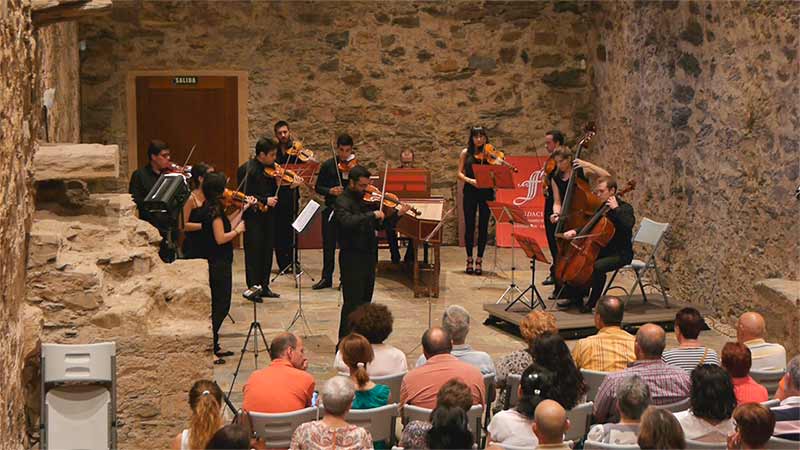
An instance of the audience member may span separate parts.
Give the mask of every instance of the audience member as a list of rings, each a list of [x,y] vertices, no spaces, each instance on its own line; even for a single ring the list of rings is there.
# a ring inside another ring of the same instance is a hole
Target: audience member
[[[487,442],[524,447],[535,447],[539,444],[532,428],[536,407],[543,400],[552,398],[550,394],[555,385],[555,377],[552,372],[534,363],[529,366],[522,374],[518,391],[519,402],[515,408],[501,411],[494,415],[489,423],[487,430]]]
[[[786,373],[783,378],[782,382],[784,389],[780,405],[772,408],[776,421],[774,435],[781,438],[800,441],[800,354],[791,359],[787,366]]]
[[[632,375],[622,380],[617,389],[617,409],[621,420],[617,423],[598,424],[592,427],[587,437],[589,441],[621,445],[637,445],[641,416],[650,404],[650,391],[648,385],[637,375]]]
[[[748,450],[763,449],[765,445],[772,435],[776,423],[775,416],[769,408],[757,403],[747,403],[737,407],[733,414],[733,419],[735,423],[735,433],[728,436],[727,445],[728,449],[737,449]]]
[[[536,407],[533,427],[533,431],[538,441],[537,449],[571,450],[570,446],[563,442],[564,433],[569,429],[570,425],[564,409],[558,402],[551,400],[544,400]]]
[[[372,348],[368,340],[359,334],[351,333],[340,341],[340,350],[343,360],[349,369],[351,379],[355,385],[355,394],[352,406],[353,410],[376,408],[387,404],[390,396],[390,390],[388,386],[372,382],[367,373],[367,369],[374,357]],[[387,442],[377,440],[374,444],[376,449],[387,448]]]
[[[570,410],[584,400],[587,389],[582,375],[577,367],[563,338],[558,334],[546,333],[539,338],[534,345],[533,357],[537,364],[550,371],[555,375],[554,385],[548,398],[559,402],[566,410]]]
[[[572,352],[577,368],[596,371],[611,372],[623,370],[631,362],[635,360],[634,347],[634,337],[620,328],[624,312],[624,305],[619,299],[612,297],[604,297],[598,302],[594,316],[595,327],[599,330],[597,334],[580,340],[575,344]]]
[[[461,408],[442,405],[436,407],[431,414],[431,427],[426,436],[427,449],[470,449],[474,441],[473,435],[468,426],[468,420],[466,412]]]
[[[749,374],[751,363],[751,352],[748,347],[743,344],[736,342],[728,342],[723,346],[721,360],[723,369],[724,367],[731,376],[738,405],[754,402],[763,402],[768,400],[768,393],[765,387],[756,382]]]
[[[351,408],[355,394],[354,383],[348,378],[337,376],[324,383],[321,393],[321,403],[324,410],[324,418],[320,420],[301,424],[292,435],[290,450],[349,450],[374,449],[371,434],[364,428],[349,424],[345,419],[346,414]]]
[[[681,425],[686,439],[704,442],[725,442],[729,434],[735,431],[731,417],[737,403],[732,382],[729,374],[722,368],[716,365],[704,364],[691,371],[691,381],[690,410],[678,412],[674,415]]]
[[[243,427],[237,424],[229,424],[216,431],[204,448],[207,450],[250,450],[251,446],[251,442],[247,432]]]
[[[641,450],[682,450],[686,448],[686,444],[683,431],[679,423],[672,413],[666,410],[653,407],[649,407],[644,413],[641,418],[639,435],[637,442]]]
[[[494,364],[490,356],[486,352],[474,350],[471,346],[465,343],[470,327],[470,317],[468,311],[460,305],[450,305],[445,309],[442,319],[442,328],[450,334],[452,341],[452,347],[451,354],[463,362],[470,364],[478,368],[482,374],[493,374],[496,372]],[[423,353],[418,359],[416,363],[416,367],[422,367],[426,362],[426,357]]]
[[[617,420],[617,413],[615,409],[617,389],[622,380],[631,375],[639,375],[648,386],[650,392],[652,405],[665,405],[683,400],[689,396],[691,386],[689,375],[682,369],[668,365],[661,360],[662,355],[665,345],[665,332],[660,326],[649,323],[639,328],[635,340],[635,350],[636,360],[625,370],[608,374],[598,390],[594,406],[594,414],[597,423],[613,422]]]
[[[206,380],[198,380],[190,389],[188,398],[191,411],[191,416],[188,429],[185,429],[174,438],[172,445],[172,450],[187,450],[204,448],[211,437],[223,426],[222,413],[222,403],[223,393],[216,383]]]
[[[282,413],[302,409],[311,405],[315,384],[313,376],[306,372],[308,362],[304,352],[303,339],[287,332],[279,334],[273,338],[269,350],[272,361],[270,365],[262,369],[254,371],[247,380],[244,389],[243,409],[254,412],[271,413]]]
[[[558,333],[555,316],[551,313],[537,310],[529,313],[522,319],[519,326],[520,332],[527,345],[526,348],[517,350],[499,359],[496,364],[496,385],[500,390],[500,394],[496,403],[495,410],[501,410],[505,409],[505,400],[506,394],[505,390],[507,377],[512,374],[521,374],[528,366],[534,362],[532,355],[534,343],[537,338],[547,332]]]
[[[404,378],[401,385],[401,405],[410,404],[424,408],[433,409],[436,405],[436,397],[441,386],[451,379],[456,378],[463,380],[471,389],[474,404],[485,404],[485,387],[482,374],[476,367],[460,360],[450,354],[452,347],[452,341],[448,332],[441,328],[435,327],[428,330],[423,334],[422,341],[423,351],[427,359],[425,365],[411,370]]]
[[[786,352],[782,345],[775,343],[768,343],[765,341],[766,333],[766,326],[764,318],[759,314],[755,312],[748,312],[741,315],[737,323],[737,341],[747,346],[751,351],[752,365],[751,370],[759,371],[782,370],[786,369]]]
[[[687,373],[691,373],[694,368],[704,364],[712,364],[719,365],[719,358],[716,352],[712,349],[701,345],[698,338],[700,333],[705,326],[704,319],[696,308],[686,307],[677,312],[674,323],[674,333],[679,344],[677,348],[666,350],[661,357],[665,363],[684,369]]]
[[[460,408],[466,412],[472,407],[472,394],[468,386],[457,379],[451,379],[442,386],[437,395],[437,407],[447,406]],[[403,432],[399,442],[401,447],[405,450],[421,450],[427,448],[427,434],[431,427],[430,421],[420,421],[416,420],[408,423],[403,427]]]
[[[362,335],[371,343],[374,355],[374,359],[366,371],[370,377],[378,377],[399,374],[408,370],[406,355],[403,351],[384,342],[393,331],[393,315],[386,305],[375,303],[368,303],[359,307],[348,316],[351,331]],[[334,362],[335,369],[341,374],[345,375],[349,373],[349,369],[342,359],[341,353],[337,351]]]

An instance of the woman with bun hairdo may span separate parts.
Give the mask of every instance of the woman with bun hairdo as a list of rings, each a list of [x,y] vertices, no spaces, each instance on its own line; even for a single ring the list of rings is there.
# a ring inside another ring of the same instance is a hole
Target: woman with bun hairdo
[[[351,409],[355,410],[376,408],[388,404],[390,390],[388,386],[372,382],[367,372],[367,366],[374,360],[374,353],[370,342],[362,335],[355,333],[350,333],[341,340],[339,347],[342,359],[349,369],[350,376],[355,386],[355,394]],[[375,441],[374,445],[376,449],[389,448],[384,441]]]
[[[195,382],[189,392],[188,400],[192,411],[189,423],[189,428],[185,429],[173,439],[172,450],[204,449],[211,438],[223,425],[222,409],[223,393],[215,382],[207,380],[200,380]]]

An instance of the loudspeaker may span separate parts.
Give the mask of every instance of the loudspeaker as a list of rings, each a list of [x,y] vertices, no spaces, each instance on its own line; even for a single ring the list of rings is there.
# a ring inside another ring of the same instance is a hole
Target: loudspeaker
[[[190,195],[190,190],[185,177],[181,174],[177,173],[167,173],[160,175],[153,187],[144,199],[143,205],[143,209],[155,216],[168,216],[175,219]]]

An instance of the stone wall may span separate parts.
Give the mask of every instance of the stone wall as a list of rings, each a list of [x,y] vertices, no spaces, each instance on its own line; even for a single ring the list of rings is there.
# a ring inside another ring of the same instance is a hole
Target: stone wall
[[[77,22],[64,22],[48,25],[37,29],[37,39],[41,53],[41,68],[43,89],[55,89],[54,105],[48,112],[48,132],[49,142],[70,143],[80,142],[80,110],[78,28]],[[40,139],[45,139],[43,130]]]
[[[799,128],[798,113],[798,5],[793,2],[688,2],[601,2],[593,4],[590,62],[592,83],[596,91],[597,144],[590,158],[615,172],[621,180],[635,179],[640,185],[630,197],[639,219],[645,217],[672,224],[661,255],[672,292],[678,299],[707,307],[728,318],[756,305],[753,284],[761,278],[798,278],[798,204],[793,195],[798,183]]]
[[[577,131],[591,114],[592,107],[586,71],[588,24],[577,4],[562,2],[459,2],[437,3],[375,2],[215,2],[115,1],[110,17],[81,22],[80,37],[88,45],[81,57],[82,141],[120,144],[122,173],[128,174],[125,72],[136,69],[233,69],[250,71],[248,113],[251,149],[259,135],[272,134],[272,125],[279,119],[287,119],[301,138],[324,159],[329,157],[332,137],[346,130],[355,136],[359,158],[371,169],[382,168],[386,159],[397,165],[401,148],[414,147],[420,165],[432,169],[436,194],[452,197],[458,153],[465,145],[469,125],[484,124],[496,145],[512,154],[533,154],[534,144],[541,149],[544,131],[553,127]],[[455,226],[447,227],[447,239],[455,243]],[[120,179],[116,189],[127,189],[127,180]]]
[[[28,3],[21,0],[0,1],[0,104],[0,200],[0,251],[0,352],[0,449],[26,449],[22,374],[23,362],[27,348],[23,339],[23,331],[26,325],[23,314],[25,283],[25,261],[28,243],[27,234],[30,228],[33,210],[32,181],[30,175],[31,161],[36,145],[34,140],[37,123],[35,119],[37,86],[36,50]]]

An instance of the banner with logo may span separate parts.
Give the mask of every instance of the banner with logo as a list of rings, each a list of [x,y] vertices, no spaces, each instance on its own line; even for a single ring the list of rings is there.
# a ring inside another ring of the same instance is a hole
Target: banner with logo
[[[515,189],[498,189],[496,196],[497,201],[513,204],[523,210],[532,227],[515,225],[515,233],[533,237],[543,249],[547,249],[547,244],[544,223],[544,196],[542,190],[543,168],[547,158],[534,156],[511,156],[505,159],[519,170],[514,175]],[[517,242],[512,242],[511,226],[507,223],[497,225],[496,236],[496,242],[499,247],[519,246]]]

